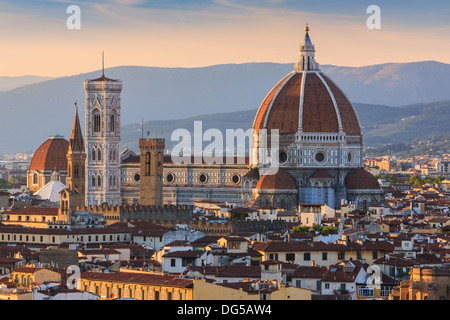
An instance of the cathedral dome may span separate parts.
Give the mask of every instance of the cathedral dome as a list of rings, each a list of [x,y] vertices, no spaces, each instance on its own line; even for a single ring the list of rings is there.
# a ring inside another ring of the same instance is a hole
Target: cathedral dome
[[[361,129],[357,115],[350,101],[337,85],[329,78],[319,70],[319,66],[314,59],[315,50],[308,33],[309,29],[307,26],[305,40],[300,49],[300,59],[294,70],[277,83],[265,98],[258,111],[254,120],[253,128],[257,134],[262,129],[272,130],[277,129],[285,134],[293,134],[298,132],[315,133],[344,133],[348,135],[361,135]]]
[[[31,161],[29,170],[41,171],[54,170],[62,171],[67,170],[67,160],[66,156],[68,151],[69,142],[62,137],[57,135],[58,136],[51,137],[40,146],[35,153]]]
[[[256,189],[261,190],[293,190],[297,189],[296,183],[293,177],[289,173],[282,169],[278,169],[277,173],[273,174],[269,171],[261,177],[257,184]]]
[[[345,183],[347,190],[366,190],[370,189],[372,190],[377,189],[381,189],[377,179],[369,172],[361,168],[352,170],[346,177]]]

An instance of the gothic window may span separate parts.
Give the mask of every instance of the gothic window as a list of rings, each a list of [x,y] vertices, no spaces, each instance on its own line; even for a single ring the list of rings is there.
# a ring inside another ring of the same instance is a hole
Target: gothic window
[[[109,178],[110,182],[109,181],[110,184],[110,189],[112,189],[113,185],[113,176],[110,176],[110,180]]]
[[[95,161],[96,159],[96,150],[94,149],[92,149],[92,154],[91,158],[92,156],[92,161]]]
[[[33,184],[38,184],[38,177],[37,173],[34,173],[33,176]]]
[[[97,181],[97,186],[100,187],[102,186],[102,182],[101,177],[99,174]]]
[[[94,174],[92,177],[92,187],[95,187],[96,185],[96,180]]]
[[[79,168],[77,164],[74,166],[74,178],[79,178]]]
[[[148,176],[150,175],[151,160],[150,158],[151,156],[149,152],[146,153],[145,166],[145,175]]]
[[[102,153],[101,149],[98,149],[98,161],[101,161],[102,159]]]
[[[101,130],[101,116],[99,111],[98,110],[94,110],[93,115],[93,132],[95,133],[99,133]]]
[[[116,119],[115,114],[112,114],[110,117],[110,132],[114,133],[115,131],[115,125]]]

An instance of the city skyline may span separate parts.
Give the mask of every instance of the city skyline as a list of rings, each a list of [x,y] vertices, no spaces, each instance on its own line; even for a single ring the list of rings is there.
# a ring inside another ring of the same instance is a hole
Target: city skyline
[[[376,64],[433,60],[450,64],[450,50],[448,14],[450,10],[443,1],[409,1],[408,5],[383,1],[372,3],[367,1],[343,1],[338,4],[328,1],[317,3],[282,0],[254,1],[199,0],[195,1],[167,1],[163,2],[139,0],[119,1],[67,1],[61,0],[19,1],[4,0],[0,2],[2,9],[0,22],[3,52],[0,66],[3,76],[35,75],[56,77],[73,75],[101,69],[101,52],[106,51],[105,68],[128,65],[167,67],[201,67],[219,64],[257,62],[295,63],[298,58],[298,47],[301,42],[305,24],[309,23],[317,51],[317,61],[321,64],[358,67]],[[374,3],[381,8],[381,30],[369,30],[365,21],[370,17],[366,9]],[[69,30],[66,23],[71,15],[66,9],[73,4],[80,7],[80,30]]]

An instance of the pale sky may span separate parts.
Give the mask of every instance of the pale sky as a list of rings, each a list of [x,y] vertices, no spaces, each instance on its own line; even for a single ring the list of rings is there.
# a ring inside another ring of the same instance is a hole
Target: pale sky
[[[361,66],[393,62],[411,62],[429,60],[450,63],[450,3],[442,0],[417,1],[357,0],[241,0],[71,0],[0,0],[0,76],[40,75],[45,76],[66,76],[99,70],[101,66],[101,52],[105,50],[105,67],[129,65],[168,67],[196,67],[230,63],[264,62],[293,63],[298,60],[298,48],[303,39],[305,23],[309,23],[311,38],[316,47],[316,60],[321,64],[330,64],[342,66]],[[377,4],[381,9],[381,30],[369,30],[366,26],[368,5]],[[81,12],[81,30],[69,30],[65,24],[70,15],[66,11],[69,5],[79,5]]]

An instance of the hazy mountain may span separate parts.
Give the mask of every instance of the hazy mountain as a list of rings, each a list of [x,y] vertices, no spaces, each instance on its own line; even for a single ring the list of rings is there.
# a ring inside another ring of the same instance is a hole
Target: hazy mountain
[[[46,77],[34,76],[27,75],[25,76],[10,77],[4,76],[0,76],[0,91],[7,91],[12,90],[19,87],[28,85],[41,82],[52,79],[54,79],[50,77]]]
[[[104,73],[111,78],[122,79],[124,86],[122,94],[122,126],[140,122],[142,118],[146,121],[186,119],[202,115],[251,110],[256,110],[270,89],[286,74],[292,70],[294,64],[256,63],[222,65],[200,68],[165,68],[126,66],[107,69]],[[77,99],[83,127],[84,95],[83,80],[99,77],[100,71],[60,78],[24,86],[0,93],[0,109],[3,115],[0,130],[0,153],[14,152],[35,149],[51,135],[58,133],[68,138],[72,125],[74,110],[74,103]],[[356,68],[329,66],[322,66],[322,70],[340,86],[353,102],[397,106],[408,104],[450,99],[450,65],[436,62],[420,62],[404,64],[388,64]],[[146,130],[154,132],[159,130],[157,122]],[[237,118],[229,120],[228,125],[234,126]],[[381,112],[374,112],[376,118]]]
[[[363,130],[365,145],[370,146],[393,143],[410,143],[417,138],[425,138],[435,136],[450,136],[450,101],[410,105],[402,107],[393,107],[381,105],[374,105],[355,103],[354,106],[359,117]],[[252,110],[199,116],[187,119],[167,121],[150,121],[144,123],[144,137],[149,131],[151,135],[166,138],[166,149],[170,149],[179,142],[170,140],[173,130],[180,128],[187,129],[193,136],[193,129],[194,121],[202,121],[203,131],[212,128],[220,129],[225,137],[225,129],[241,129],[246,130],[252,127],[253,122],[257,109]],[[138,140],[141,135],[141,124],[123,126],[122,135],[123,145],[138,152]],[[211,142],[204,142],[204,148]]]

